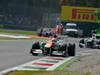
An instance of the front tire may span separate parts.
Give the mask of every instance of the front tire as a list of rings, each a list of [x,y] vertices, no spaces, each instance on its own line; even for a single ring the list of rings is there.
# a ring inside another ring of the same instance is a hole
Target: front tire
[[[34,42],[30,51],[31,54],[37,56],[39,54],[33,52],[37,49],[40,49],[40,45],[39,42],[35,42],[35,44]]]

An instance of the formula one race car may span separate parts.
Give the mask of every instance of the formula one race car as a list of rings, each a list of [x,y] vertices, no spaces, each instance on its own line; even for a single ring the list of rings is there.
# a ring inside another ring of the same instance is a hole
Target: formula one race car
[[[75,44],[70,44],[67,46],[68,45],[61,40],[57,41],[58,40],[50,40],[52,41],[44,42],[35,42],[32,46],[32,50],[31,48],[30,53],[32,53],[32,55],[36,55],[40,54],[45,55],[51,55],[49,56],[56,55],[61,55],[65,57],[68,56],[75,56]]]
[[[85,39],[81,39],[79,43],[79,47],[82,48],[87,48],[100,49],[100,36],[98,35],[96,35],[94,40],[94,38]]]
[[[38,31],[37,35],[39,36],[46,37],[57,37],[55,36],[57,35],[52,32],[53,28],[41,28],[43,29],[38,29],[37,33]]]

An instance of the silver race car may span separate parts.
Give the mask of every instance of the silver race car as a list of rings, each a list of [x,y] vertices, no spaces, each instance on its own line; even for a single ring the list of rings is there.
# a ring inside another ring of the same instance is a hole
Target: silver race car
[[[100,35],[95,35],[95,39],[94,37],[86,39],[81,39],[79,42],[79,47],[82,48],[87,48],[100,49]]]

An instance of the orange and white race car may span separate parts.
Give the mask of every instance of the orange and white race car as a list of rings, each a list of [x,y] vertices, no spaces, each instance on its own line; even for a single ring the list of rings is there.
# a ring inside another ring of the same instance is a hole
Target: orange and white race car
[[[67,46],[67,42],[66,44],[63,40],[59,40],[53,39],[51,41],[43,42],[35,42],[32,46],[31,51],[30,49],[30,53],[32,53],[32,55],[40,55],[38,54],[47,55],[51,55],[49,56],[56,55],[61,55],[65,57],[68,56],[75,56],[75,44],[68,44]]]

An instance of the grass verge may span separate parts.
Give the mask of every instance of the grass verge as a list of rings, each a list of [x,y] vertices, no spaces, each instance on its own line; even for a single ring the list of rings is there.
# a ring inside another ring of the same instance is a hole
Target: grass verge
[[[84,72],[79,72],[65,71],[15,71],[17,72],[13,72],[5,74],[6,75],[91,75],[91,73],[90,72],[82,73]]]
[[[5,37],[1,38],[0,36],[0,40],[30,40],[35,41],[39,41],[50,40],[48,39],[38,39],[26,38],[7,38]]]
[[[15,34],[19,34],[32,35],[37,36],[37,33],[33,31],[28,31],[16,30],[10,30],[4,29],[0,29],[0,32],[3,33],[10,33]]]

